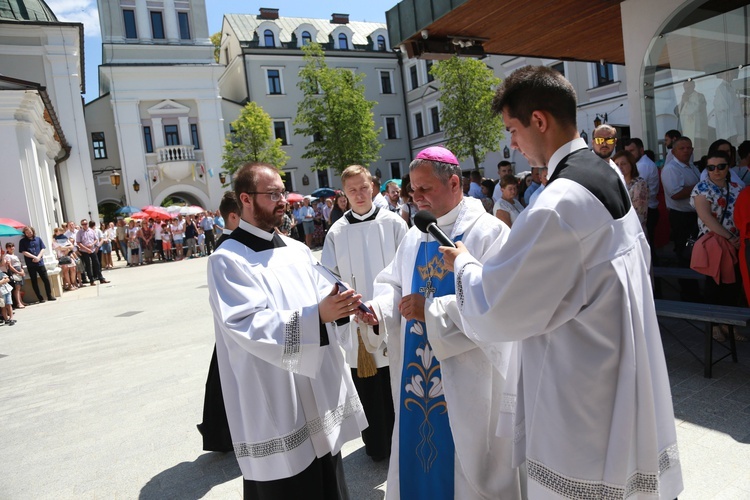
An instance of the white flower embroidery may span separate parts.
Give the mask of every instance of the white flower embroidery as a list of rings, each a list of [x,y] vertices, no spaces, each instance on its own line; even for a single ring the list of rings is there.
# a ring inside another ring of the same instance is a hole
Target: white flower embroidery
[[[429,395],[428,393],[429,398],[435,398],[441,396],[443,393],[443,387],[442,380],[438,377],[433,377],[430,381],[432,384],[429,390]]]
[[[407,393],[410,392],[414,394],[420,398],[424,398],[424,389],[422,384],[423,380],[422,375],[412,375],[411,382],[406,384],[405,389]]]
[[[416,351],[417,356],[421,359],[422,365],[425,369],[429,369],[432,365],[433,357],[434,357],[429,345],[425,345],[424,349],[419,347]]]
[[[424,332],[423,331],[422,323],[415,321],[412,326],[410,330],[410,334],[411,333],[422,336]]]

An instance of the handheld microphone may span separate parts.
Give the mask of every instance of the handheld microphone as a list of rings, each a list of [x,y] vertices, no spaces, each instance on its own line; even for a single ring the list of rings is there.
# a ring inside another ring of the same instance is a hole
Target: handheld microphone
[[[421,210],[414,216],[414,223],[421,232],[430,234],[443,246],[456,248],[456,246],[452,240],[437,226],[437,220],[435,216],[426,210]]]

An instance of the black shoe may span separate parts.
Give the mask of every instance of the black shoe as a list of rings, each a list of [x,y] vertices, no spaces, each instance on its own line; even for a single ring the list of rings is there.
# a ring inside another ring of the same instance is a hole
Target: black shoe
[[[51,297],[49,297],[48,300],[51,301],[56,301],[57,299],[53,296]]]
[[[6,320],[5,322],[8,326],[12,326],[16,324],[16,320]]]

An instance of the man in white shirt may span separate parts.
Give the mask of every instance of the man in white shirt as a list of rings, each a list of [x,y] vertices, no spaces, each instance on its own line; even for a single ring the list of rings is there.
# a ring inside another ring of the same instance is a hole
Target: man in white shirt
[[[698,231],[696,210],[690,205],[690,197],[693,189],[700,179],[700,173],[696,167],[691,161],[693,150],[691,139],[683,136],[674,141],[672,149],[673,159],[662,170],[661,180],[664,188],[666,205],[669,211],[670,233],[670,238],[674,244],[674,251],[681,267],[689,267],[689,256],[685,249],[688,238],[696,236]]]
[[[339,294],[314,268],[314,258],[307,247],[274,231],[282,222],[285,206],[284,185],[276,169],[269,164],[247,164],[234,175],[234,187],[243,214],[239,226],[208,259],[209,300],[214,316],[217,355],[226,411],[235,453],[244,478],[244,498],[304,498],[312,493],[335,500],[349,499],[339,450],[348,441],[356,438],[367,425],[360,401],[347,370],[341,349],[348,348],[347,337],[334,321],[341,319],[347,321],[360,302],[352,289]]]
[[[400,213],[401,202],[400,197],[400,189],[398,185],[393,181],[389,181],[385,186],[385,197],[388,205],[387,209],[391,212],[396,213]]]
[[[373,175],[372,174],[371,178],[373,189],[373,204],[377,207],[388,209],[388,203],[387,201],[381,192],[381,182],[379,178]]]
[[[645,154],[645,150],[643,142],[640,138],[631,138],[625,142],[625,150],[631,153],[636,161],[636,164],[640,177],[646,180],[649,192],[647,218],[647,232],[648,240],[652,248],[652,259],[655,255],[655,247],[654,243],[655,231],[659,217],[658,205],[658,201],[657,197],[660,186],[659,171],[655,163]]]
[[[575,90],[557,71],[545,66],[526,66],[506,77],[492,103],[510,133],[512,145],[534,164],[549,166],[549,182],[537,200],[518,217],[507,240],[477,261],[459,241],[456,249],[441,246],[448,269],[455,269],[457,299],[468,337],[484,342],[521,341],[521,378],[516,419],[516,459],[525,461],[528,473],[527,494],[530,500],[585,498],[676,498],[683,488],[670,389],[650,282],[648,244],[626,189],[616,172],[589,150],[577,131]]]

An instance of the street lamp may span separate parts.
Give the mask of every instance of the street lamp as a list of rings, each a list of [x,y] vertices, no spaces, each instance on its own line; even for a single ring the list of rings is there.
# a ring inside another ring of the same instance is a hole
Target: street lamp
[[[139,192],[140,188],[140,186],[136,179],[133,183],[133,188],[136,193]]]
[[[110,174],[110,179],[111,185],[113,185],[117,189],[119,186],[121,182],[121,176],[118,172],[114,172]]]

